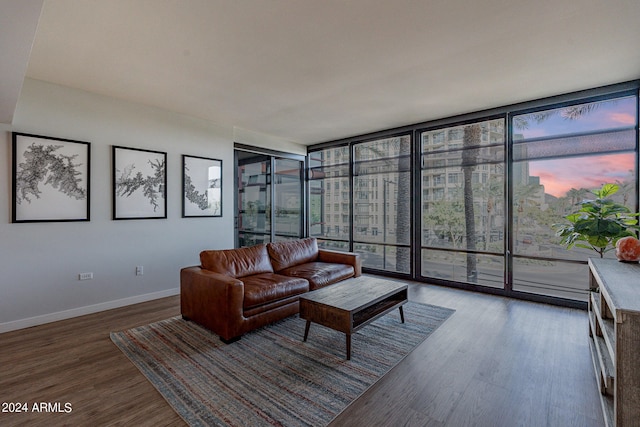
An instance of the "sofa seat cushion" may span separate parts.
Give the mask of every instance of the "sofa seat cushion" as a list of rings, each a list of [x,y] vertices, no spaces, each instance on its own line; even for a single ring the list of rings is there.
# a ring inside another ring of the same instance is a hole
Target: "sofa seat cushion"
[[[274,271],[278,272],[287,268],[317,260],[318,256],[318,247],[316,238],[307,238],[303,239],[268,243],[267,248]]]
[[[244,284],[244,292],[243,309],[248,309],[289,297],[302,294],[309,290],[309,282],[303,278],[299,277],[289,277],[272,273],[265,273],[244,277],[242,280]]]
[[[290,297],[284,298],[280,300],[247,309],[243,309],[243,315],[245,318],[249,318],[260,315],[270,317],[272,313],[277,312],[283,309],[286,309],[292,305],[296,305],[294,310],[297,314],[299,310],[299,295]]]
[[[288,268],[279,272],[281,274],[294,277],[300,277],[309,281],[309,286],[310,290],[315,290],[349,278],[355,275],[353,266],[345,264],[339,264],[319,262],[311,262]]]

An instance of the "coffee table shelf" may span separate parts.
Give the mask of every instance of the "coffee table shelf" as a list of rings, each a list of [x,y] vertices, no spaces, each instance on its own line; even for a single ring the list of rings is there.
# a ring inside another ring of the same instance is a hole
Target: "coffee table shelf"
[[[404,323],[404,314],[401,306],[407,301],[407,297],[406,293],[401,293],[395,294],[373,305],[353,314],[353,331],[357,330],[369,323],[386,314],[396,308],[400,309],[402,323]]]

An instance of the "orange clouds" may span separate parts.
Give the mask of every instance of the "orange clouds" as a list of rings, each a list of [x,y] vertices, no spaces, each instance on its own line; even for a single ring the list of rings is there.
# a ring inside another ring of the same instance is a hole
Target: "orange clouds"
[[[623,181],[631,178],[630,171],[634,170],[634,155],[629,153],[621,154],[550,160],[533,162],[529,163],[529,176],[540,176],[540,182],[545,188],[545,193],[560,197],[566,196],[567,191],[573,188],[579,189],[583,188],[594,189],[599,187],[604,183],[611,183],[617,181]]]
[[[610,113],[608,116],[609,120],[613,122],[631,126],[635,125],[635,118],[632,114],[624,113]]]

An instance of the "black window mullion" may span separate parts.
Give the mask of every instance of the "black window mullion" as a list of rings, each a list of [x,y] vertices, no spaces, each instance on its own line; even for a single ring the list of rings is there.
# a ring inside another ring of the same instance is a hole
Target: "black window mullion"
[[[513,128],[513,116],[507,113],[505,127],[505,157],[505,180],[504,184],[505,204],[505,219],[503,227],[505,238],[505,265],[504,290],[511,293],[513,289],[513,260],[512,256],[513,252],[513,240],[511,224],[513,223],[513,215],[512,211],[513,201],[513,162],[512,158]]]

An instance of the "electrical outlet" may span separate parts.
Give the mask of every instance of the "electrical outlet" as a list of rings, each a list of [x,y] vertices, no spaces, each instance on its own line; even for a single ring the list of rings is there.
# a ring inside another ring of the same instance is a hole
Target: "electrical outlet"
[[[82,281],[85,280],[89,280],[93,279],[93,274],[92,272],[89,272],[85,273],[79,273],[78,278],[78,280]]]
[[[136,269],[136,275],[138,276],[142,276],[143,274],[143,266],[137,266]]]

